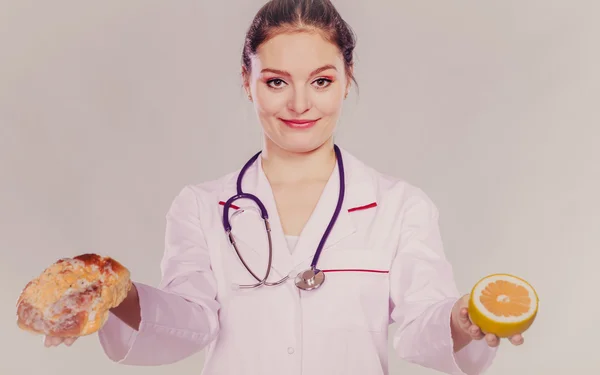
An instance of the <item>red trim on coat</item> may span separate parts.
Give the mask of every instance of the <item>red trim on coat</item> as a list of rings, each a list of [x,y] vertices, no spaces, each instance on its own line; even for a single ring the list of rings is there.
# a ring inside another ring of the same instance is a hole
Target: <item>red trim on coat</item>
[[[348,209],[348,212],[352,212],[356,211],[369,209],[372,208],[377,207],[377,203],[376,202],[372,202],[372,203],[366,205],[355,207]]]
[[[238,209],[240,209],[240,207],[232,204],[231,206],[230,204],[230,207],[237,210]],[[220,201],[219,204],[223,206],[224,206],[226,202],[222,201]]]
[[[356,272],[375,273],[379,273],[386,274],[390,272],[388,271],[382,270],[362,269],[328,269],[326,270],[322,270],[322,272]]]

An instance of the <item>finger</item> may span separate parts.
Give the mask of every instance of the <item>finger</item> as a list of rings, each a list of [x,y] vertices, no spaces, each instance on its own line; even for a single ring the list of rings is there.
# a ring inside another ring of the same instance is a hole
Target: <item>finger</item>
[[[66,346],[70,346],[78,339],[75,337],[68,337],[70,338],[65,338],[63,342]]]
[[[52,347],[56,345],[56,339],[58,338],[51,336],[45,336],[44,339],[44,345],[47,347]]]
[[[472,324],[471,323],[468,312],[468,309],[465,307],[460,310],[459,317],[459,323],[462,325],[460,326],[468,327]]]
[[[474,325],[471,325],[471,327],[469,327],[469,331],[468,331],[472,339],[476,340],[480,340],[484,338],[486,336],[485,335],[478,326]]]
[[[493,334],[486,334],[485,337],[485,339],[487,343],[490,347],[497,347],[500,343],[500,338]]]
[[[52,337],[52,345],[54,346],[58,346],[62,343],[64,339],[60,337]]]
[[[509,338],[509,341],[514,345],[519,346],[517,345],[521,345],[524,343],[524,339],[522,335],[520,333]]]

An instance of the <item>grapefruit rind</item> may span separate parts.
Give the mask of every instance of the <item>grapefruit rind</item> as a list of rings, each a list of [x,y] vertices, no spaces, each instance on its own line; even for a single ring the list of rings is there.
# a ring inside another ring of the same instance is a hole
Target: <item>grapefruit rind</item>
[[[508,274],[495,274],[485,277],[476,283],[471,292],[469,300],[469,313],[471,321],[481,329],[485,333],[491,333],[502,338],[507,338],[525,332],[533,323],[537,315],[539,302],[538,296],[534,288],[527,282],[519,277]],[[527,290],[531,303],[527,312],[518,316],[499,316],[491,312],[483,305],[478,297],[482,294],[483,290],[490,284],[500,280],[507,281],[523,287]]]

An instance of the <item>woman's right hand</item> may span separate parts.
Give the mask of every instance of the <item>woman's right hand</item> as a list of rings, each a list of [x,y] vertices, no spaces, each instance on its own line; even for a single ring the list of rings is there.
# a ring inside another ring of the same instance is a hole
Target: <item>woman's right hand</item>
[[[77,339],[77,337],[70,337],[66,338],[53,336],[44,336],[44,345],[47,347],[54,347],[63,344],[67,346],[71,346]]]

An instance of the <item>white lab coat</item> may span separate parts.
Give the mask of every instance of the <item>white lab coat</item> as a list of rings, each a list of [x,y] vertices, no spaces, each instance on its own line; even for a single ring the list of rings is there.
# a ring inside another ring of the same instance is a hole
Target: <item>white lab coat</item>
[[[490,366],[496,351],[483,341],[474,341],[455,355],[450,330],[450,311],[460,295],[454,283],[452,268],[445,257],[440,237],[437,208],[421,190],[401,180],[378,173],[342,149],[346,175],[346,195],[342,211],[324,247],[318,267],[326,271],[326,280],[321,288],[313,291],[299,291],[291,279],[281,286],[237,291],[232,285],[254,282],[236,256],[222,228],[223,203],[236,192],[236,172],[210,182],[186,186],[175,199],[167,215],[166,248],[162,264],[162,281],[158,288],[137,283],[142,313],[140,331],[134,331],[112,315],[99,333],[100,342],[110,360],[133,365],[159,365],[173,363],[203,349],[207,349],[205,367],[197,372],[206,375],[370,375],[388,374],[388,340],[393,340],[394,354],[408,361],[449,374],[480,374]],[[246,173],[243,184],[244,191],[257,195],[269,210],[274,254],[271,280],[307,269],[338,200],[339,182],[337,166],[292,253],[288,249],[270,186],[261,169],[260,158]],[[255,214],[245,213],[233,220],[233,231],[243,255],[256,273],[262,274],[266,267],[268,248],[263,222]],[[388,335],[389,323],[396,323],[392,337]],[[237,201],[236,207],[251,205],[250,201]]]

